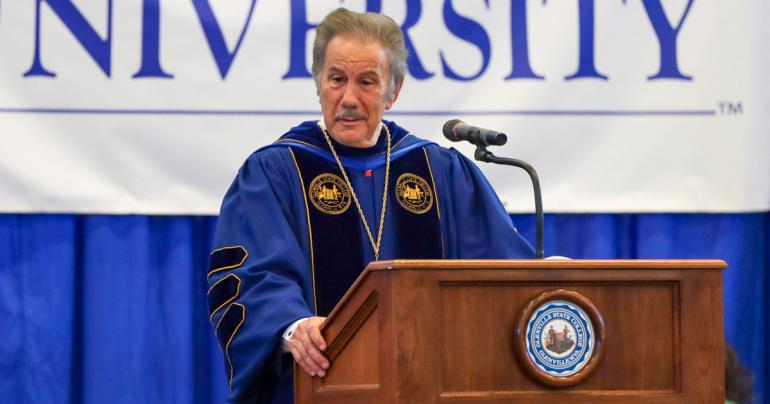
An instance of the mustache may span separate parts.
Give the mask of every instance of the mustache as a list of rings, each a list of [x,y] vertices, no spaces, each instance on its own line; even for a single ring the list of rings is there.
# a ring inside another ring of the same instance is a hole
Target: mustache
[[[364,119],[366,118],[364,114],[355,110],[343,110],[343,111],[335,116],[335,120],[352,119]]]

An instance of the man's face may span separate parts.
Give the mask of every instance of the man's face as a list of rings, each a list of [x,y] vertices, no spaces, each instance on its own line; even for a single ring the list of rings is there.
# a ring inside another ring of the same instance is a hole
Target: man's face
[[[361,148],[370,147],[376,144],[379,133],[374,133],[380,122],[385,110],[391,109],[400,89],[399,85],[391,95],[388,91],[390,81],[389,56],[387,51],[378,41],[369,41],[343,36],[338,36],[330,40],[326,49],[324,66],[320,74],[319,96],[324,122],[333,139],[344,145]]]

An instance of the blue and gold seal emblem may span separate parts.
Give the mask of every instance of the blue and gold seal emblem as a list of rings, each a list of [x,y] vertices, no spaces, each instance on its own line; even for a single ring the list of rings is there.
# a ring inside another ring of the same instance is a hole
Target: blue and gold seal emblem
[[[549,375],[556,377],[564,377],[572,375],[578,372],[589,363],[594,351],[595,337],[593,325],[590,318],[580,306],[565,300],[552,300],[541,305],[534,310],[529,318],[525,333],[526,339],[526,353],[531,362],[542,371]]]
[[[428,212],[433,205],[434,200],[434,196],[430,186],[424,179],[414,174],[408,173],[403,173],[398,179],[396,183],[396,199],[401,206],[408,211],[417,214],[422,214]]]
[[[312,180],[309,186],[309,196],[312,203],[319,211],[328,214],[337,215],[345,212],[351,204],[351,196],[350,191],[346,184],[339,176],[329,173],[325,173],[319,175]]]

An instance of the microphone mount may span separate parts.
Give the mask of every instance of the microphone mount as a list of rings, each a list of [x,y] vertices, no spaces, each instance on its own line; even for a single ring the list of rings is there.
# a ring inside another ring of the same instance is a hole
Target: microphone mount
[[[473,157],[478,161],[484,162],[518,167],[525,170],[528,174],[533,185],[535,202],[536,218],[536,253],[535,258],[540,259],[544,258],[543,240],[544,216],[542,205],[542,200],[539,179],[537,173],[533,167],[525,161],[511,158],[507,158],[495,156],[492,152],[488,151],[485,145],[481,144],[476,144],[476,149]]]

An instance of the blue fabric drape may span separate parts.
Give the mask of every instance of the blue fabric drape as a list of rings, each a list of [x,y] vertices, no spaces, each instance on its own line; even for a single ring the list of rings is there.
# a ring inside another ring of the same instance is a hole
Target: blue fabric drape
[[[207,314],[205,273],[216,217],[97,216],[67,215],[5,215],[0,217],[0,403],[222,403],[227,391],[222,355],[215,342]],[[770,355],[764,344],[768,328],[767,272],[770,267],[770,213],[748,214],[555,214],[546,216],[545,255],[561,255],[577,258],[722,258],[730,265],[724,274],[725,329],[727,341],[736,347],[742,361],[754,371],[757,402],[764,402]],[[534,240],[534,220],[530,214],[512,216],[520,231],[530,240]]]
[[[201,217],[22,215],[0,215],[0,321],[0,403],[220,403],[227,389],[222,358],[208,323],[205,274],[215,218]]]

